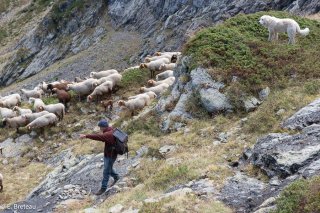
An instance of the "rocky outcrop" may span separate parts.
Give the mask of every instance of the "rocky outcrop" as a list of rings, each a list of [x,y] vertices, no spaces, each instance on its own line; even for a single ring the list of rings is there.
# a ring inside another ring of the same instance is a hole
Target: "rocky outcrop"
[[[58,2],[53,5],[51,11],[40,21],[39,25],[25,35],[18,43],[15,47],[16,52],[3,69],[2,75],[0,79],[0,85],[8,85],[19,79],[23,79],[36,74],[57,61],[63,58],[68,54],[75,54],[82,50],[87,48],[100,39],[105,32],[103,27],[97,26],[104,12],[105,14],[106,6],[102,0],[86,1],[81,2],[81,5],[77,5],[75,1],[71,0],[66,1]]]
[[[99,0],[89,1],[64,0],[54,3],[50,12],[39,23],[35,28],[22,38],[14,48],[16,52],[3,69],[0,79],[0,85],[8,85],[19,79],[23,79],[36,74],[67,55],[73,55],[89,47],[94,43],[99,42],[100,38],[108,33],[105,22],[110,20],[114,28],[118,29],[120,28],[132,31],[139,32],[145,41],[142,50],[134,58],[138,55],[141,57],[158,50],[179,50],[188,38],[201,28],[211,26],[235,15],[239,13],[243,13],[247,14],[267,10],[287,10],[295,13],[304,15],[319,12],[320,8],[320,4],[317,0],[281,1],[276,0],[270,1],[266,0],[256,1],[247,0],[243,1],[213,0],[215,1],[201,0],[188,1],[182,0],[172,1],[156,0],[152,1],[134,0],[121,1],[113,0],[107,2]],[[105,18],[105,14],[108,14],[109,18]]]
[[[296,129],[300,130],[309,125],[314,124],[320,123],[320,99],[318,99],[314,101],[307,106],[303,108],[297,112],[292,116],[285,121],[283,122],[282,127],[290,129]]]

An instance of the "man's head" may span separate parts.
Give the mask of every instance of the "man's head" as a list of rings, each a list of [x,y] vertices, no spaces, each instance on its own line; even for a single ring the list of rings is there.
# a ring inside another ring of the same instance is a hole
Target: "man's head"
[[[107,120],[105,119],[103,119],[98,122],[98,126],[99,126],[101,130],[103,130],[109,127],[109,124]]]

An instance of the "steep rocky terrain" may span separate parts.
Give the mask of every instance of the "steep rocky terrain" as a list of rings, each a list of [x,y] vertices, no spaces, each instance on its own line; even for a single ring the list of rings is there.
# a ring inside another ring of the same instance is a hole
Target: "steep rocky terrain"
[[[316,14],[320,8],[318,1],[222,1],[110,1],[96,1],[17,1],[8,5],[9,9],[2,12],[0,23],[15,40],[4,35],[1,52],[2,84],[1,96],[23,87],[32,88],[43,80],[72,79],[77,76],[86,77],[90,72],[111,68],[121,70],[139,63],[143,57],[158,50],[179,50],[185,45],[185,54],[175,70],[176,81],[172,88],[150,106],[132,118],[123,117],[116,105],[112,112],[104,112],[99,106],[73,100],[72,105],[64,120],[56,126],[43,132],[30,132],[23,130],[19,133],[1,128],[0,145],[5,151],[0,157],[0,170],[5,176],[5,191],[0,196],[0,211],[12,213],[16,205],[31,207],[20,212],[100,212],[227,212],[269,212],[278,208],[276,200],[288,185],[300,179],[309,179],[319,176],[319,91],[317,73],[306,72],[317,66],[317,47],[311,41],[318,41],[319,23],[299,18],[302,23],[314,27],[311,35],[292,48],[288,47],[288,53],[298,56],[298,62],[283,54],[283,60],[299,63],[300,58],[314,56],[314,65],[283,76],[278,76],[277,70],[284,71],[268,61],[277,79],[267,84],[261,84],[255,88],[255,93],[248,89],[243,97],[237,83],[242,84],[246,76],[228,76],[229,80],[225,81],[218,70],[214,70],[210,63],[201,63],[201,57],[195,59],[190,55],[205,54],[193,46],[202,37],[200,32],[195,40],[188,40],[201,29],[219,23],[239,13],[248,14],[271,9],[290,11],[300,15]],[[120,126],[130,134],[130,157],[120,156],[114,168],[121,174],[122,179],[102,196],[93,195],[100,185],[102,166],[102,145],[88,140],[79,140],[79,133],[97,131],[95,124],[102,117],[109,118],[114,126]],[[239,40],[264,59],[280,53],[283,44],[266,44],[264,31],[252,27],[257,39],[251,43],[246,40]],[[137,92],[144,83],[149,73],[135,70],[124,77],[126,83],[112,96],[116,100]],[[14,17],[22,17],[32,11],[31,18],[18,32],[13,33],[11,28]],[[243,28],[232,24],[240,20],[246,19],[250,28],[262,13],[245,16],[240,16],[226,23],[228,27]],[[300,51],[303,44],[310,54]],[[230,97],[230,90],[241,98]],[[257,51],[257,46],[264,50],[274,50],[269,52]],[[222,70],[229,75],[227,65]],[[288,14],[276,13],[282,17]]]

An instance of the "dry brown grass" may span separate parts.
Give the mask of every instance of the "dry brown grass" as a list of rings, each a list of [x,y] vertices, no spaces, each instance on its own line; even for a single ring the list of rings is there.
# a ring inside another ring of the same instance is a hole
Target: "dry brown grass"
[[[4,191],[0,195],[0,204],[9,204],[17,202],[23,200],[33,188],[35,188],[46,176],[50,172],[51,168],[47,167],[45,164],[39,163],[35,163],[23,162],[26,160],[21,159],[14,163],[15,160],[11,159],[9,165],[5,166],[1,166],[1,171],[4,177],[3,186],[4,184]]]
[[[316,13],[316,14],[306,16],[306,18],[308,18],[314,20],[320,20],[320,13]]]

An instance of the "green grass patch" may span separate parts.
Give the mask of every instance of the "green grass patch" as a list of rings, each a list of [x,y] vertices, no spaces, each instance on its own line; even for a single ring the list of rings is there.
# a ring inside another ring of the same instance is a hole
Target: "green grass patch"
[[[58,99],[54,97],[46,97],[42,99],[43,101],[46,105],[50,104],[54,104],[59,103]]]
[[[320,212],[320,177],[318,176],[308,180],[303,179],[296,181],[290,185],[284,190],[282,192],[279,199],[277,201],[277,209],[272,213],[296,213],[300,212],[309,213],[313,213]]]
[[[145,84],[149,78],[150,72],[146,69],[134,69],[126,72],[122,73],[123,76],[121,81],[119,85],[120,85],[121,88],[126,89],[131,88],[135,88],[141,86]]]
[[[240,93],[248,93],[255,94],[263,88],[267,86],[274,88],[286,88],[291,81],[299,82],[320,77],[320,72],[316,71],[320,69],[320,63],[319,59],[320,53],[318,50],[320,47],[320,22],[292,15],[285,12],[271,12],[266,13],[281,18],[287,17],[294,18],[300,25],[302,29],[306,27],[310,27],[310,34],[305,37],[298,36],[296,45],[287,45],[288,37],[284,34],[280,34],[278,42],[267,42],[268,30],[258,23],[259,18],[267,12],[261,12],[247,15],[241,14],[227,20],[223,24],[202,30],[195,35],[192,39],[188,41],[184,48],[184,54],[192,56],[192,63],[191,68],[195,68],[199,66],[208,68],[209,72],[214,79],[222,80],[226,85],[230,84],[233,76],[239,77],[239,85],[236,85]]]

